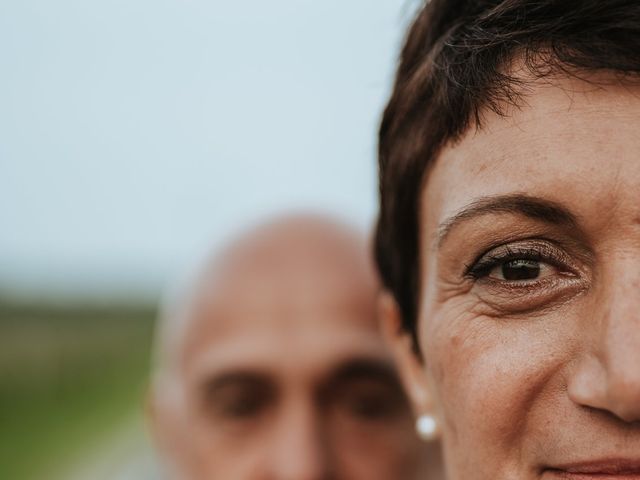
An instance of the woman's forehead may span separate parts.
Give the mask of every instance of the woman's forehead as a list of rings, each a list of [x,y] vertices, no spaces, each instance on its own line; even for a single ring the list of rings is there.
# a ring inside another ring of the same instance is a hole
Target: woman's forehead
[[[640,189],[640,138],[636,135],[640,128],[640,87],[598,87],[585,83],[576,89],[576,79],[535,86],[526,99],[526,105],[504,117],[487,113],[481,128],[470,131],[456,144],[444,148],[429,175],[422,193],[421,233],[433,237],[441,224],[468,206],[485,198],[523,193],[564,205],[578,216],[610,212],[613,207],[634,206],[638,203],[632,194]]]

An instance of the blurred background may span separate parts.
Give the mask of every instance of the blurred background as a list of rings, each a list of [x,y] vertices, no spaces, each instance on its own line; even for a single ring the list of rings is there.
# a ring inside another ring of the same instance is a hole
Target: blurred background
[[[405,0],[242,0],[113,0],[100,2],[83,0],[0,0],[0,343],[0,479],[141,479],[152,470],[153,460],[144,426],[144,401],[155,312],[163,291],[197,260],[243,228],[276,213],[295,210],[333,213],[362,228],[368,228],[376,215],[375,149],[377,123],[392,81],[395,58],[416,2]]]

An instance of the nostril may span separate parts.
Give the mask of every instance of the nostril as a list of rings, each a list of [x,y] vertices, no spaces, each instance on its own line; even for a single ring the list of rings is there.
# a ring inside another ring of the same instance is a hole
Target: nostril
[[[571,376],[567,386],[569,398],[576,404],[593,409],[604,411],[627,423],[632,423],[640,421],[640,365],[635,366],[625,365],[621,369],[621,364],[617,362],[617,368],[612,368],[611,361],[607,364],[599,361],[596,356],[582,358]]]
[[[614,382],[610,382],[607,389],[607,394],[609,406],[609,410],[622,420],[629,423],[640,421],[640,378],[632,380],[622,379]]]
[[[612,411],[618,418],[626,423],[632,423],[640,421],[640,409],[637,408],[633,409],[623,405],[618,406],[613,408]]]

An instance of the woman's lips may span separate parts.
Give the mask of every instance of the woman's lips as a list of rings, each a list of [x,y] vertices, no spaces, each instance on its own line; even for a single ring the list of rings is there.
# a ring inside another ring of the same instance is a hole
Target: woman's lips
[[[618,480],[640,480],[640,458],[636,459],[619,459],[613,458],[593,461],[579,462],[554,466],[547,469],[547,471],[560,478],[575,480],[617,479]]]

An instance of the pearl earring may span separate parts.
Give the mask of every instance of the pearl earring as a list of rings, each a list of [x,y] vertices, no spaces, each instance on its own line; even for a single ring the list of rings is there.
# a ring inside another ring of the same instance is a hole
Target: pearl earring
[[[416,431],[420,439],[427,441],[432,441],[436,439],[438,435],[438,425],[434,415],[424,414],[418,417],[415,425]]]

